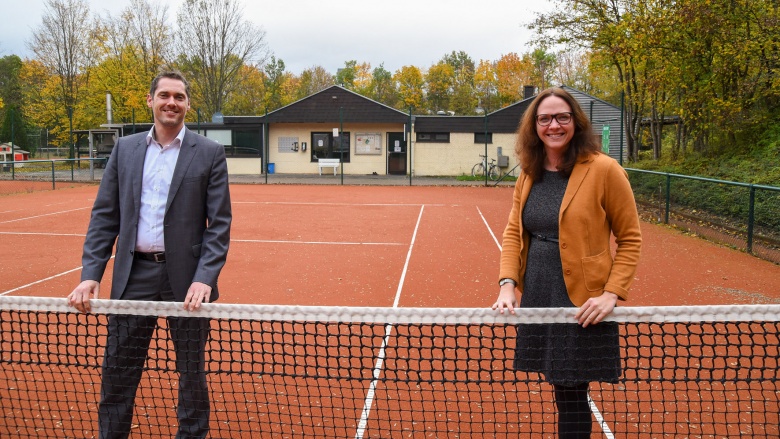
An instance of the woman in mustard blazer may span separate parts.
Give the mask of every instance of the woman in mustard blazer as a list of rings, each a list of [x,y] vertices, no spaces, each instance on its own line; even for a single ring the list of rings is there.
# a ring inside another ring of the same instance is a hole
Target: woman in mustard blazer
[[[513,314],[520,294],[520,307],[580,307],[572,324],[543,325],[521,324],[518,328],[514,366],[518,370],[541,373],[554,387],[558,418],[558,432],[560,438],[590,438],[592,422],[588,398],[589,381],[616,382],[621,373],[617,324],[610,322],[599,323],[612,311],[618,300],[626,300],[639,258],[641,243],[639,220],[632,191],[625,171],[615,160],[600,152],[600,141],[593,133],[590,122],[575,99],[562,88],[551,88],[540,93],[531,104],[520,123],[515,151],[522,164],[522,171],[515,186],[512,209],[503,237],[498,298],[491,308]],[[611,234],[615,236],[617,247],[614,257],[610,245]]]

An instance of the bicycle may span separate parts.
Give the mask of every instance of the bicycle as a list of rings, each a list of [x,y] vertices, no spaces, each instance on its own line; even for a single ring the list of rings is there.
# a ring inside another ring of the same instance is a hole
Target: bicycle
[[[473,177],[484,177],[486,167],[488,171],[488,176],[492,181],[498,180],[500,172],[495,159],[491,159],[490,164],[487,164],[487,156],[481,154],[482,161],[474,165],[471,173]]]

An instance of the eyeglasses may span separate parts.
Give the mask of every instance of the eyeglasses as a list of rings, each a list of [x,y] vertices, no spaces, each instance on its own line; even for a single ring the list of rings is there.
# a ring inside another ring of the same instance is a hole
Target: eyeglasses
[[[565,125],[569,124],[572,120],[572,112],[564,112],[563,113],[551,114],[540,114],[536,116],[536,121],[538,125],[543,126],[548,126],[552,123],[553,119],[557,121],[559,125]]]

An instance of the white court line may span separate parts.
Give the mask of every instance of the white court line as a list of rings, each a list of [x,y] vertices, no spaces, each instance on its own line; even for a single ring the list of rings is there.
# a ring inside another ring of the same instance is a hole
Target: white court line
[[[4,296],[10,293],[14,292],[36,285],[40,283],[60,277],[82,269],[83,269],[83,266],[79,266],[79,267],[42,279],[36,281],[28,284],[24,285],[2,292],[0,292],[0,296]],[[115,255],[113,255],[108,259],[113,259]]]
[[[402,243],[376,242],[342,242],[320,241],[305,241],[283,240],[263,240],[241,239],[231,239],[231,242],[261,243],[270,243],[293,244],[306,244],[329,245],[378,245],[396,246],[405,245]]]
[[[601,414],[597,406],[588,393],[588,402],[592,412],[597,421],[601,427],[603,432],[606,437],[610,439],[614,439],[614,435],[609,428],[608,425]]]
[[[604,419],[597,406],[590,396],[588,394],[588,402],[591,410],[594,416],[601,427],[603,432],[606,437],[610,439],[614,439],[614,435],[610,430],[608,425]],[[499,250],[502,250],[502,247],[492,230],[488,224],[480,209],[477,207],[480,216],[488,229],[488,230],[497,246]]]
[[[83,207],[79,208],[61,211],[55,212],[39,215],[21,218],[10,220],[4,221],[0,221],[0,224],[4,224],[21,221],[43,217],[48,216],[57,215],[65,213],[68,213],[81,210],[90,209],[92,207]]]
[[[337,245],[352,245],[399,246],[405,244],[399,243],[385,243],[363,242],[320,242],[288,241],[260,240],[238,240],[232,239],[231,242],[247,242],[270,243],[308,244]],[[61,273],[21,286],[12,289],[4,292],[0,292],[0,296],[6,295],[35,285],[76,271],[84,268],[80,266],[71,270]],[[72,236],[83,237],[83,234],[62,234],[44,233],[22,232],[0,232],[0,235],[35,235],[58,236]],[[404,272],[407,270],[405,265]],[[396,304],[399,298],[396,298]],[[415,227],[415,235],[417,230]],[[112,254],[111,258],[115,257]],[[408,258],[407,263],[408,266]]]
[[[386,207],[393,207],[397,206],[402,207],[411,207],[424,206],[426,204],[416,203],[339,203],[335,202],[331,203],[327,202],[285,202],[265,201],[267,202],[259,201],[232,201],[231,204],[252,204],[275,205],[301,205],[324,206],[356,206],[360,207],[364,206],[377,207],[375,206]],[[437,207],[446,206],[445,204],[428,204],[426,205]]]
[[[502,247],[498,240],[496,236],[493,232],[487,221],[478,206],[477,208],[478,212],[493,239],[497,246],[500,252],[502,249]]]
[[[355,439],[362,439],[365,433],[366,426],[373,402],[377,382],[382,369],[385,357],[385,350],[394,325],[389,324],[385,326],[385,336],[381,345],[373,372],[373,378],[369,386],[356,433]],[[397,291],[392,308],[397,308],[404,283],[416,237],[424,210],[425,204],[421,208],[408,251],[407,256],[398,285]]]
[[[58,233],[54,233],[32,232],[0,232],[0,235],[29,235],[52,236],[66,236],[81,237],[85,237],[85,234],[80,234]]]

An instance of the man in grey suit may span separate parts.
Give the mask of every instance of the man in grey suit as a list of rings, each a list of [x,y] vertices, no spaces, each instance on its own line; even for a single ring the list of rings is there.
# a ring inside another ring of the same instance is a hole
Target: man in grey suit
[[[195,311],[203,304],[218,299],[217,279],[227,257],[232,217],[224,147],[187,129],[183,120],[190,107],[188,82],[179,72],[164,72],[152,81],[147,101],[155,116],[152,131],[119,138],[108,161],[93,208],[83,250],[82,282],[67,296],[69,304],[82,312],[91,312],[90,299],[98,297],[101,280],[116,241],[111,299],[182,302],[186,310]],[[135,395],[148,352],[149,343],[157,324],[157,317],[110,315],[102,372],[101,398],[98,413],[99,438],[128,438],[132,421]],[[209,331],[209,320],[197,317],[169,317],[168,324],[176,353],[176,368],[179,375],[179,390],[177,414],[179,425],[176,438],[204,438],[208,434],[210,407],[205,371],[205,346]]]

